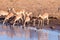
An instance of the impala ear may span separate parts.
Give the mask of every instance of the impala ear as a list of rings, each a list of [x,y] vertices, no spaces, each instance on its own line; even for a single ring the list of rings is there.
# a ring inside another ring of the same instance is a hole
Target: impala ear
[[[13,11],[15,12],[15,9],[13,7],[12,10]]]
[[[26,12],[24,13],[28,15],[28,12]]]

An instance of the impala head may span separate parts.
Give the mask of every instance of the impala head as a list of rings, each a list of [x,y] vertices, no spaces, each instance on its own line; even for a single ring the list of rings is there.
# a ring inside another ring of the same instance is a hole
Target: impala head
[[[12,10],[11,8],[12,12],[16,13],[15,9],[13,7]]]
[[[7,9],[10,10],[11,10],[11,8]]]
[[[25,13],[25,9],[23,9],[19,12],[22,13],[24,14]]]
[[[11,12],[16,13],[14,8],[8,8],[8,12]]]
[[[23,9],[22,12],[25,13],[25,9]]]
[[[10,8],[8,8],[8,12],[9,12],[13,9]]]
[[[25,12],[26,16],[28,13],[29,12]]]
[[[32,12],[27,13],[28,16],[31,16],[32,14]]]
[[[32,15],[32,12],[29,12],[29,15]]]
[[[39,14],[39,17],[41,17],[41,14]]]

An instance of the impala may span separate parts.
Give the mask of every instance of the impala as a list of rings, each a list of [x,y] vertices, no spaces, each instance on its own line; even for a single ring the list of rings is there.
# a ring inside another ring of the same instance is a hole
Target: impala
[[[15,11],[14,8],[13,9],[8,9],[8,11],[9,12],[8,15],[6,15],[5,19],[4,18],[3,25],[10,18],[17,14],[14,13]],[[14,11],[14,12],[13,11]]]
[[[14,26],[16,21],[20,20],[18,19],[22,20],[23,23],[23,15],[25,18],[25,10],[23,10],[25,9],[21,10],[18,12],[17,10],[15,17],[13,25]]]
[[[41,20],[41,25],[45,26],[44,25],[44,20],[47,19],[47,24],[49,24],[49,18],[48,20],[49,14],[47,13],[42,14],[44,15],[39,14],[41,15],[37,16],[41,18],[40,22]]]
[[[26,12],[26,17],[24,23],[24,29],[26,25],[25,24],[29,22],[30,22],[30,18],[32,14],[32,12],[28,12],[30,13]]]
[[[5,16],[9,14],[7,11],[0,10],[0,16]]]

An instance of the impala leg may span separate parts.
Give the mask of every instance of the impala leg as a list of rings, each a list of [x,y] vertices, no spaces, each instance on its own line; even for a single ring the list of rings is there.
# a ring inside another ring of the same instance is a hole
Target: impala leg
[[[49,19],[47,17],[47,24],[49,24]]]
[[[15,23],[14,21],[13,26],[14,28]]]
[[[6,22],[7,18],[5,18],[3,22],[3,26],[5,22]]]
[[[14,27],[16,20],[15,20],[13,24],[13,28]]]
[[[38,26],[39,28],[39,24],[40,24],[38,19]]]
[[[33,26],[35,26],[35,20],[34,18]]]
[[[25,21],[23,27],[24,29],[26,25],[25,26],[26,22]]]
[[[40,20],[41,26],[41,30],[43,25],[43,20]]]
[[[21,18],[22,22],[23,25],[23,18]]]
[[[40,28],[40,22],[42,21],[38,20],[38,28]]]
[[[42,24],[43,24],[44,27],[44,19]]]
[[[35,21],[37,20],[34,20],[34,27],[35,25]]]
[[[3,22],[3,26],[4,24],[6,20],[6,18]]]
[[[40,20],[41,26],[42,26],[43,22],[42,24],[42,20]]]

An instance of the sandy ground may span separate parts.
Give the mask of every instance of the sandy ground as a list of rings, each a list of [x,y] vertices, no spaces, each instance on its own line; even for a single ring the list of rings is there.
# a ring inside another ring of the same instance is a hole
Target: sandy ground
[[[28,11],[32,11],[34,15],[34,16],[40,14],[38,13],[43,13],[47,12],[51,15],[49,16],[56,16],[60,18],[60,14],[59,16],[60,11],[59,13],[60,9],[60,0],[3,0],[5,1],[0,0],[0,10],[7,10],[7,7],[13,7],[18,10],[22,9],[26,9]],[[58,10],[58,9],[59,9],[59,10]]]

